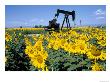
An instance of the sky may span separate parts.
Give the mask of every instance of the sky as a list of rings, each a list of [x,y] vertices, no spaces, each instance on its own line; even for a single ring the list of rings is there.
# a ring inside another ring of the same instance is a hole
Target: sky
[[[72,18],[73,17],[69,16],[71,26],[74,26],[74,23],[75,21],[75,23],[77,26],[80,25],[80,20],[82,21],[82,25],[105,25],[106,23],[106,6],[104,5],[6,5],[5,8],[5,27],[14,27],[25,26],[23,27],[28,26],[32,26],[32,27],[36,25],[43,25],[47,26],[49,21],[53,19],[56,12],[57,12],[57,8],[58,9],[69,11],[73,11],[74,9],[75,13],[75,20],[74,22],[73,23]],[[62,23],[64,18],[64,14],[60,13],[62,14],[59,14],[59,16],[57,20],[57,23],[60,23],[61,26]]]

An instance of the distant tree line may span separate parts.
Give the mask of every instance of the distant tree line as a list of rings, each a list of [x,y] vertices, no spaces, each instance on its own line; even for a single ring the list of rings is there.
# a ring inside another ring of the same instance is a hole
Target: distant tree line
[[[34,27],[31,28],[45,28],[46,26],[43,25],[35,25]],[[19,28],[27,27],[27,26],[19,26]],[[28,26],[29,27],[29,26]],[[31,27],[31,26],[30,27]]]
[[[41,25],[35,25],[34,29],[35,28],[45,28],[47,26]]]

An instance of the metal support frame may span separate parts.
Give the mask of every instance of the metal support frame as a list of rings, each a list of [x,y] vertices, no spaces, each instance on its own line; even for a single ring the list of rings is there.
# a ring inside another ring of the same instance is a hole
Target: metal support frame
[[[70,28],[71,30],[70,26],[69,17],[68,19],[69,15],[67,14],[66,13],[62,24],[61,29],[62,30],[65,20],[66,20],[67,28],[67,29]]]

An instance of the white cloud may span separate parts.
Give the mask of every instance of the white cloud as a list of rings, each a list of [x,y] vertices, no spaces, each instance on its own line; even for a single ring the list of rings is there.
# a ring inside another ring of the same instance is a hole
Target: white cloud
[[[28,23],[26,22],[23,24],[28,25]]]
[[[7,23],[14,24],[19,24],[23,22],[18,21],[10,21]]]
[[[39,20],[36,18],[32,19],[28,22],[35,22]]]
[[[40,19],[34,18],[35,19],[31,19],[29,22],[31,23],[36,22],[36,23],[40,22],[40,23],[44,22],[44,19]]]
[[[105,11],[101,10],[103,9],[99,9],[95,11],[95,15],[105,15]]]
[[[44,22],[44,19],[40,19],[40,22]]]
[[[41,19],[40,22],[44,22],[44,19]]]
[[[104,19],[106,17],[98,17],[95,19]]]

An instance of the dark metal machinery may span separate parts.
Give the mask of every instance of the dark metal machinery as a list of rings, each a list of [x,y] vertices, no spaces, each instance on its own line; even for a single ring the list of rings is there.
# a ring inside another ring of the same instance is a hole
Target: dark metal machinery
[[[55,30],[59,30],[60,26],[59,28],[60,24],[58,23],[56,23],[58,17],[60,13],[64,14],[64,19],[62,24],[61,29],[62,30],[64,23],[66,20],[67,28],[70,28],[71,30],[69,19],[69,15],[73,16],[72,17],[73,22],[75,19],[75,11],[73,10],[72,12],[63,10],[57,9],[57,13],[55,15],[54,19],[50,21],[49,20],[49,24],[48,29],[54,28]]]

